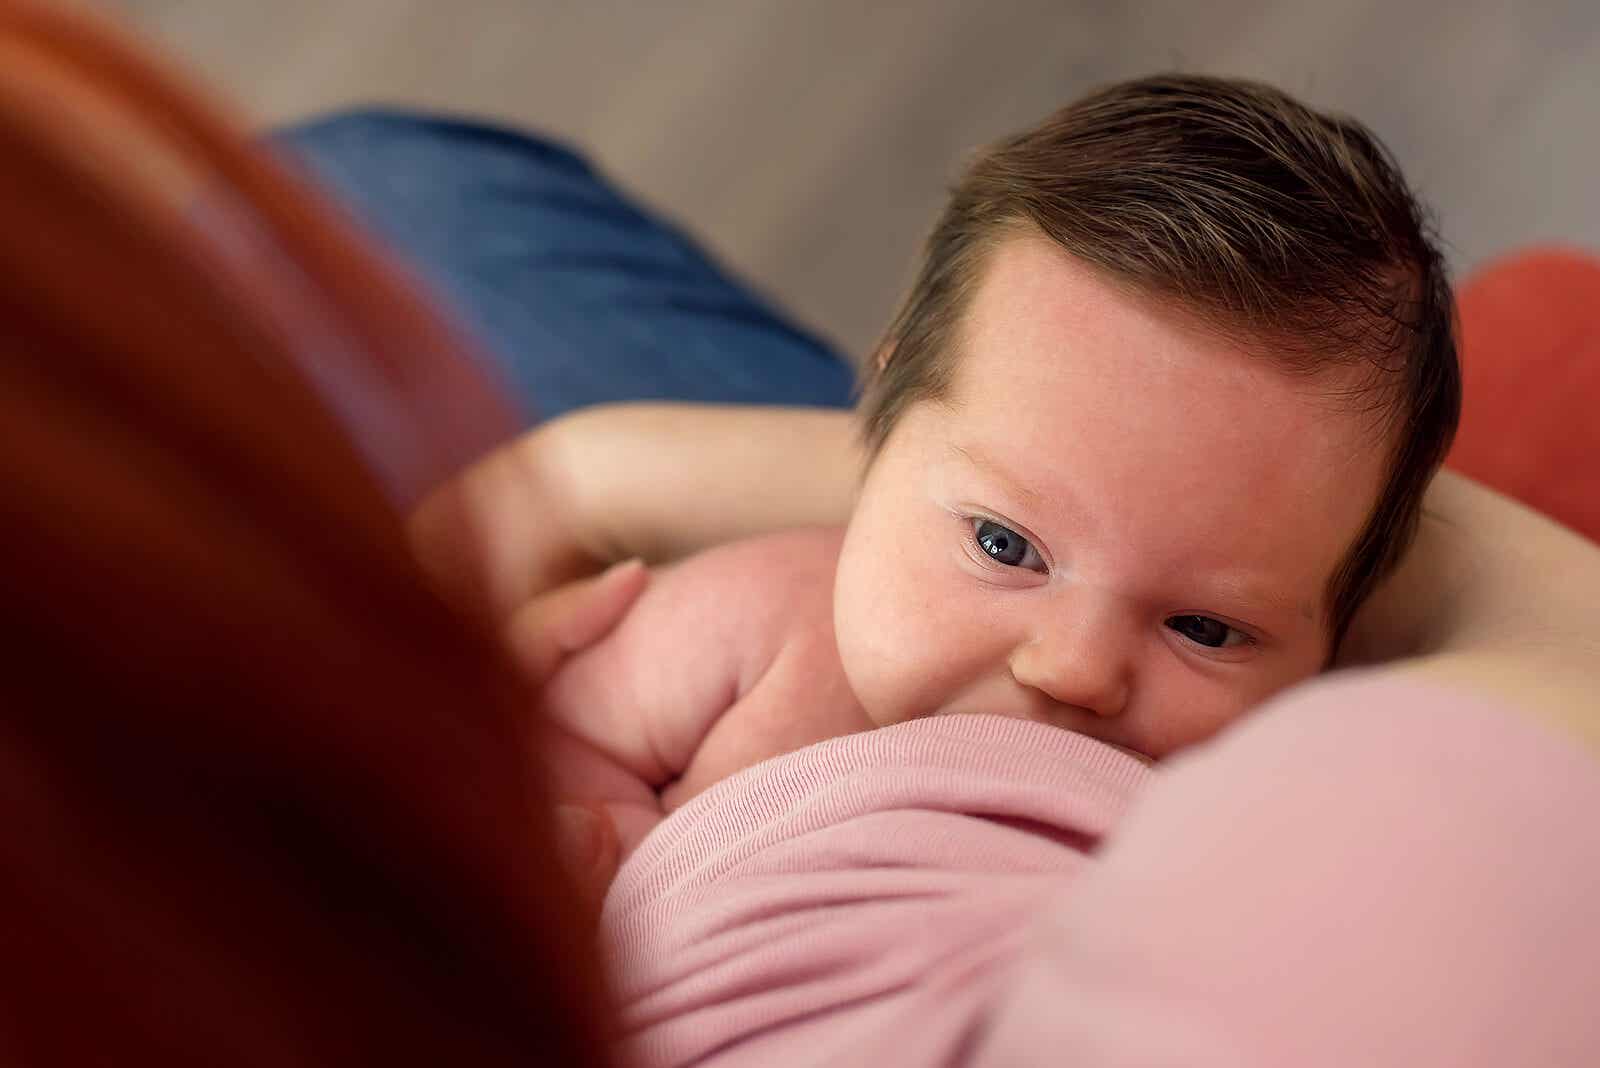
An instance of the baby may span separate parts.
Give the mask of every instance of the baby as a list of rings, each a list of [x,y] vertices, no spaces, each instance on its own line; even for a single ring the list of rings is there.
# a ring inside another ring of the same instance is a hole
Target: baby
[[[723,546],[662,569],[615,632],[562,667],[547,689],[547,710],[567,736],[554,770],[566,797],[607,804],[628,848],[665,814],[716,781],[754,762],[831,736],[931,715],[978,713],[1023,717],[1073,730],[1155,760],[1206,738],[1272,694],[1328,665],[1355,608],[1396,562],[1415,526],[1422,493],[1448,447],[1460,403],[1450,294],[1416,204],[1388,157],[1361,126],[1314,112],[1266,86],[1216,79],[1164,76],[1103,89],[979,157],[962,180],[930,239],[921,272],[869,370],[860,412],[870,460],[847,528],[798,531]]]

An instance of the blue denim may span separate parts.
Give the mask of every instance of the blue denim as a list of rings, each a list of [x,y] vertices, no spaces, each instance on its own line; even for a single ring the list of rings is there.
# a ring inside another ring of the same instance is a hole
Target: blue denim
[[[796,326],[714,264],[691,239],[626,199],[574,152],[533,136],[477,123],[383,110],[339,113],[281,131],[274,141],[302,163],[361,220],[405,256],[497,362],[526,412],[548,417],[579,406],[616,400],[655,399],[845,406],[852,400],[853,376],[848,364],[819,339]]]

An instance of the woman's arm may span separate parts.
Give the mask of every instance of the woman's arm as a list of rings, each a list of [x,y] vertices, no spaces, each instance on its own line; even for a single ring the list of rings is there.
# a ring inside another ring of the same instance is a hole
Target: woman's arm
[[[848,519],[863,459],[850,412],[834,409],[640,403],[585,408],[543,425],[485,457],[424,501],[411,520],[412,539],[425,565],[448,588],[473,598],[483,596],[504,615],[539,592],[617,561],[638,557],[652,563],[666,562],[718,543],[792,527],[838,525]]]
[[[590,543],[605,560],[640,556],[652,562],[674,559],[723,542],[794,527],[840,525],[848,520],[863,463],[852,412],[839,409],[651,403],[588,408],[550,425],[550,443],[524,442],[568,472],[583,473],[569,487],[576,507],[590,522]]]
[[[1343,665],[1402,659],[1392,670],[1508,700],[1565,727],[1600,752],[1600,716],[1594,695],[1600,691],[1600,644],[1593,618],[1600,601],[1600,548],[1552,521],[1463,477],[1443,471],[1430,487],[1417,540],[1398,570],[1359,611],[1340,656]]]

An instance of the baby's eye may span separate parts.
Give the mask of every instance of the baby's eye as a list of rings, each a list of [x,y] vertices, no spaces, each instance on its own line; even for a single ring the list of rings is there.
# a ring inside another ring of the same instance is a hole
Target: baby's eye
[[[1048,570],[1040,554],[1025,537],[997,522],[981,518],[973,518],[973,525],[975,540],[982,551],[998,563],[1012,567],[1019,567],[1042,573]]]
[[[1200,615],[1182,615],[1168,618],[1164,624],[1197,644],[1213,648],[1219,648],[1248,644],[1251,640],[1248,635],[1213,618]]]

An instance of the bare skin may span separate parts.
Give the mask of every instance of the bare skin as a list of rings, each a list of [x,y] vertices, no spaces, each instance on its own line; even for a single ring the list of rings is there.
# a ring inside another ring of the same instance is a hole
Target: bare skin
[[[1316,672],[1327,658],[1326,580],[1364,520],[1382,475],[1382,449],[1363,420],[1325,399],[1342,382],[1291,378],[1193,321],[1111,284],[1041,235],[1016,235],[992,253],[958,342],[963,357],[948,393],[910,408],[870,467],[847,527],[743,539],[663,570],[617,629],[553,673],[543,695],[558,795],[604,808],[619,831],[624,855],[667,813],[712,783],[757,762],[836,735],[922,716],[975,712],[1038,719],[1154,759],[1207,737],[1278,690]]]
[[[836,626],[846,672],[874,722],[882,726],[920,716],[979,712],[1039,720],[1159,759],[1208,737],[1277,691],[1317,672],[1329,654],[1326,584],[1374,505],[1383,473],[1384,447],[1365,417],[1328,398],[1345,383],[1338,376],[1292,377],[1186,316],[1108,281],[1041,234],[1011,237],[991,253],[953,348],[960,354],[946,395],[908,409],[867,471],[850,522],[837,579]]]
[[[508,643],[535,685],[547,679],[573,652],[591,646],[622,618],[651,577],[636,564],[576,582],[615,560],[669,560],[716,542],[719,530],[746,536],[807,523],[840,524],[849,516],[863,459],[848,412],[655,404],[589,409],[540,428],[479,462],[424,503],[411,526],[417,551],[444,591],[477,606],[492,589]],[[1600,548],[1516,503],[1450,472],[1441,472],[1429,490],[1417,542],[1396,574],[1367,601],[1341,647],[1340,666],[1382,664],[1392,673],[1495,698],[1600,756],[1600,642],[1592,635],[1592,606],[1600,601]],[[618,828],[608,812],[584,805],[559,809],[560,849],[596,907],[624,855]],[[574,457],[602,458],[581,492],[561,474]],[[724,502],[724,524],[710,524],[682,501],[709,497]]]
[[[838,528],[808,528],[747,539],[714,548],[652,571],[650,584],[614,630],[560,664],[544,689],[542,706],[548,730],[542,751],[558,798],[602,808],[616,828],[624,857],[661,819],[711,785],[748,766],[819,741],[872,727],[844,676],[833,631],[832,588],[842,531]]]
[[[1323,652],[1321,582],[1363,515],[1377,469],[1356,428],[1306,396],[1273,392],[1271,374],[1185,324],[1058,270],[1033,293],[1028,283],[1060,267],[1024,248],[996,269],[1002,283],[976,302],[967,347],[977,352],[944,404],[912,409],[867,473],[848,412],[652,404],[588,409],[542,427],[481,461],[425,502],[411,525],[418,553],[445,590],[494,611],[531,681],[553,681],[545,696],[567,767],[567,795],[601,806],[611,819],[570,821],[603,838],[600,857],[609,867],[667,811],[738,767],[826,737],[933,711],[995,711],[1043,719],[1155,756],[1201,739],[1277,690],[1314,672]],[[1388,663],[1388,670],[1499,697],[1600,752],[1600,649],[1588,620],[1600,593],[1600,550],[1541,516],[1446,472],[1431,487],[1418,540],[1401,569],[1362,609],[1341,648],[1341,664]],[[591,583],[565,584],[620,559],[668,562],[720,542],[806,525],[839,526],[850,520],[834,604],[816,594],[830,587],[838,532],[728,550],[654,576],[630,566]],[[595,721],[596,694],[633,714],[642,704],[616,688],[623,663],[645,680],[657,663],[675,665],[685,692],[638,719]],[[1034,552],[1020,568],[968,551],[979,520],[1001,521]],[[1256,640],[1208,652],[1171,633],[1170,618],[1203,616]],[[708,585],[735,599],[724,616],[690,628],[680,621]],[[740,607],[738,596],[789,571],[797,581]],[[1101,425],[1095,417],[1131,394],[1142,406]],[[766,604],[765,625],[729,628],[726,623]],[[1079,287],[1063,307],[1046,298]],[[832,653],[835,621],[844,662]],[[790,714],[804,700],[810,719]]]
[[[627,558],[667,561],[725,539],[802,525],[839,525],[848,521],[864,460],[851,414],[845,411],[638,403],[588,409],[540,427],[488,456],[425,501],[411,526],[419,555],[445,588],[462,594],[493,588],[503,620],[535,611],[558,585]],[[1390,671],[1497,697],[1600,752],[1600,718],[1591,696],[1600,690],[1600,643],[1593,634],[1592,609],[1600,600],[1600,549],[1558,524],[1447,470],[1429,489],[1417,542],[1397,573],[1364,605],[1340,651],[1342,665],[1386,663]],[[718,499],[717,523],[684,501]],[[580,459],[589,466],[581,487],[565,474]]]

